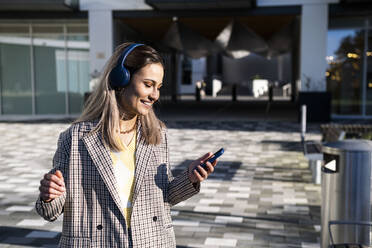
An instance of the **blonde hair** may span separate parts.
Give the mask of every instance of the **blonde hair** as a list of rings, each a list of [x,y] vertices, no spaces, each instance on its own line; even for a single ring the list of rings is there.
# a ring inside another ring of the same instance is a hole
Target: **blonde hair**
[[[117,98],[122,94],[116,94],[118,89],[113,89],[110,85],[110,80],[109,76],[111,71],[120,61],[118,61],[125,49],[133,43],[123,43],[122,45],[118,46],[113,55],[111,56],[106,65],[103,73],[99,80],[99,84],[88,98],[81,115],[75,122],[99,120],[93,132],[100,131],[105,145],[115,151],[119,150],[120,146],[119,140],[117,138],[117,130],[120,130],[119,124],[121,117],[120,109],[124,108],[118,104]],[[160,63],[164,66],[162,58],[156,50],[149,46],[144,45],[135,48],[126,58],[125,63],[126,68],[130,71],[132,77],[140,69],[146,65],[153,63]],[[140,131],[146,142],[148,144],[156,145],[161,143],[161,129],[166,126],[156,116],[152,109],[151,109],[147,115],[138,116],[138,120],[140,123]]]

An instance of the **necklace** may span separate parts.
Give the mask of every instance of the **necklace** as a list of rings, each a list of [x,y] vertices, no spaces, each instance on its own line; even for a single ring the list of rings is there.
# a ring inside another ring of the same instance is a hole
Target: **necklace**
[[[137,125],[138,124],[134,124],[132,128],[128,130],[124,131],[120,131],[120,134],[126,134],[132,132],[134,129],[135,131],[135,129]]]

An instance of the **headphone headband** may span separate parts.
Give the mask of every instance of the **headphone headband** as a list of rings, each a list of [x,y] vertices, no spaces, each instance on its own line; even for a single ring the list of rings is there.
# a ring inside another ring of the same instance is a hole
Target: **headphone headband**
[[[111,87],[115,89],[116,88],[120,88],[124,87],[129,84],[130,80],[130,74],[129,70],[124,66],[126,58],[135,48],[139,46],[143,46],[145,44],[135,43],[130,45],[126,48],[125,49],[122,54],[119,58],[119,60],[117,64],[112,70],[109,75],[110,83]],[[119,63],[120,59],[122,61]]]
[[[139,46],[143,46],[144,44],[135,43],[130,45],[123,51],[122,56],[123,58],[122,59],[121,66],[124,67],[125,67],[124,63],[126,58],[135,48]]]

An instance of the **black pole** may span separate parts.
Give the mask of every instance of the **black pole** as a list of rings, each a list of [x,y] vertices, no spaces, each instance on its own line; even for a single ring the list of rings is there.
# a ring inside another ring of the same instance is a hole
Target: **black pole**
[[[196,86],[195,93],[196,101],[200,101],[201,99],[201,91],[200,87]]]
[[[268,92],[269,102],[271,103],[273,100],[273,86],[274,88],[273,83],[270,82],[269,85]]]
[[[232,101],[237,101],[237,84],[233,84],[232,87]]]

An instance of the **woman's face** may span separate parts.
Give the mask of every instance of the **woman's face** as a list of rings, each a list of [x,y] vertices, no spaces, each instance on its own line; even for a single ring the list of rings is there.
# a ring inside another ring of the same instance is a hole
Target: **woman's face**
[[[153,104],[158,100],[159,96],[159,90],[162,85],[162,82],[164,74],[164,70],[162,64],[158,63],[153,63],[145,66],[136,72],[132,77],[130,83],[124,90],[123,94],[121,94],[121,98],[120,102],[125,112],[124,114],[128,117],[133,117],[136,115],[147,115]]]

